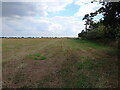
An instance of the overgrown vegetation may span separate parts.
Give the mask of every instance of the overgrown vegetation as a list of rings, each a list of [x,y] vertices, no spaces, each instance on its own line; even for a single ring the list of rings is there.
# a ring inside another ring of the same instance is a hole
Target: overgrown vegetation
[[[93,12],[89,14],[86,14],[83,19],[83,21],[84,19],[86,23],[85,24],[85,30],[84,30],[80,33],[77,35],[83,39],[87,40],[100,42],[105,43],[111,42],[112,41],[119,42],[120,40],[120,2],[102,2],[99,4],[101,4],[104,6],[102,7],[98,10],[93,13]],[[103,15],[103,19],[102,17],[98,22],[93,21],[94,16],[99,15],[97,14],[101,14]]]

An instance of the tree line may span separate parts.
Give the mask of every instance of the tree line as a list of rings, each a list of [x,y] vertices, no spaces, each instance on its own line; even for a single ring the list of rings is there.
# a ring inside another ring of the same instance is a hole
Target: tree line
[[[83,39],[93,41],[105,42],[116,41],[120,41],[120,1],[118,2],[98,2],[103,5],[102,6],[101,8],[100,8],[96,11],[89,14],[86,14],[83,18],[84,21],[85,19],[85,28],[86,29],[82,30],[82,32],[78,34],[78,37],[82,37],[80,38]],[[99,15],[97,14],[101,14],[103,15],[103,19],[102,17],[98,22],[96,22],[93,20],[95,16]]]

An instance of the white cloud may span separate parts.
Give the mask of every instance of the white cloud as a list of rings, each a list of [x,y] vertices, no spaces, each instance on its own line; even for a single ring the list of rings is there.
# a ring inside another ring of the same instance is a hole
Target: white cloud
[[[90,14],[88,13],[94,12],[99,9],[102,5],[101,6],[98,2],[90,3],[92,0],[79,0],[74,3],[81,6],[80,7],[77,13],[74,14],[75,18],[76,17],[84,16],[86,14]]]
[[[69,1],[71,0],[63,0],[65,1],[59,0],[2,0],[2,2],[59,2],[59,1],[63,2],[66,1],[64,2]]]
[[[48,7],[47,11],[48,10],[50,12],[57,12],[63,10],[64,10],[64,9],[67,5],[72,3],[74,1],[72,0],[52,0],[52,2],[49,1],[48,3],[48,0],[47,0],[47,4],[46,4]]]
[[[50,25],[49,26],[48,31],[55,33],[58,33],[63,31],[63,28],[61,24],[53,23]]]
[[[37,2],[36,1],[32,2],[30,1],[32,0],[26,0],[30,2],[23,1],[25,2],[20,1],[22,0],[19,1],[19,0],[15,2],[8,2],[6,1],[8,0],[4,0],[7,2],[4,2],[3,1],[2,8],[3,17],[6,16],[6,17],[17,16],[36,16],[34,15],[39,14],[41,16],[47,16],[48,14],[48,12],[54,12],[52,13],[58,12],[62,10],[64,10],[65,7],[69,4],[73,2],[73,0],[62,0],[64,1],[60,0],[41,0]]]
[[[75,36],[84,29],[84,21],[77,17],[83,16],[88,13],[90,13],[94,11],[99,7],[100,7],[98,4],[94,3],[89,3],[87,2],[91,0],[88,0],[51,0],[41,0],[37,2],[26,3],[19,3],[15,4],[15,3],[12,4],[8,3],[8,7],[4,6],[3,19],[3,36]],[[60,11],[65,9],[66,6],[72,3],[74,2],[74,4],[80,5],[79,11],[72,16],[67,17],[63,16],[46,17],[48,16],[49,12],[56,13]],[[17,0],[20,2],[24,1],[26,0]],[[35,17],[37,15],[40,17]],[[28,2],[28,0],[26,1]],[[13,10],[15,11],[12,11]]]
[[[31,17],[23,17],[16,19],[17,18],[12,18],[8,20],[8,18],[3,18],[3,36],[32,36],[30,35],[37,36],[77,36],[77,33],[81,32],[81,31],[84,27],[83,21],[79,21],[77,18],[71,17],[66,17],[58,16],[56,17],[49,18],[45,17],[41,17],[38,19]]]
[[[56,23],[59,23],[63,25],[65,30],[66,30],[66,33],[68,31],[69,33],[69,31],[73,33],[75,33],[82,32],[80,31],[84,29],[84,21],[82,21],[79,19],[72,16],[68,17],[58,16],[51,18],[52,21]]]
[[[84,28],[84,22],[82,21],[75,21],[71,23],[72,27],[72,31],[76,33],[80,33]]]

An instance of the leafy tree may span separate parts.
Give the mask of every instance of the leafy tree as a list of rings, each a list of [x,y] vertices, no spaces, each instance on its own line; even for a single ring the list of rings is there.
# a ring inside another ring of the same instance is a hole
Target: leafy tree
[[[120,28],[120,2],[100,2],[103,6],[99,9],[93,13],[87,14],[84,16],[83,20],[86,20],[85,27],[86,32],[84,31],[85,32],[81,32],[81,37],[85,37],[85,38],[90,40],[103,39],[110,39],[115,40],[117,37],[117,39],[119,38]],[[98,15],[99,14],[103,14],[104,18],[103,16],[103,19],[100,19],[100,21],[96,23],[93,20],[94,16]],[[86,27],[89,26],[89,28]]]
[[[86,20],[85,23],[86,21],[85,26],[85,30],[88,31],[92,28],[93,20],[92,21],[93,18],[88,14],[86,14],[83,19],[84,20]],[[88,27],[89,25],[89,29]]]
[[[101,13],[105,16],[104,17],[103,23],[106,25],[111,25],[112,27],[116,26],[116,23],[120,23],[120,2],[108,2],[104,3],[106,2],[102,2],[103,7],[102,7],[96,12]],[[114,22],[114,23],[113,24],[113,22]]]

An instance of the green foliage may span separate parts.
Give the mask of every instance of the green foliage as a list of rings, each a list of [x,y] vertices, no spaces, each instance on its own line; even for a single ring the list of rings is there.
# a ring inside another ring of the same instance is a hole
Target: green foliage
[[[119,41],[120,41],[120,23],[116,29],[117,29],[116,39]]]
[[[81,39],[89,40],[94,41],[108,42],[112,40],[119,40],[120,38],[120,28],[118,25],[116,28],[112,28],[112,27],[108,25],[108,26],[103,25],[105,24],[100,23],[95,27],[97,28],[91,29],[91,30],[86,32],[86,31],[80,33],[81,37]]]
[[[108,42],[117,40],[120,41],[120,4],[119,6],[120,2],[105,2],[107,3],[102,2],[103,7],[102,7],[93,13],[87,14],[84,16],[83,20],[87,20],[85,22],[87,23],[84,25],[89,25],[89,27],[92,27],[88,29],[86,28],[87,26],[85,27],[85,31],[82,31],[81,34],[80,32],[78,36],[82,38],[80,39],[83,39],[95,41],[106,42],[104,43]],[[95,23],[92,21],[94,16],[98,15],[96,14],[103,14],[104,18],[103,16],[103,19],[100,19],[100,21],[96,23]]]
[[[99,24],[99,26],[94,29],[90,31],[86,34],[86,39],[89,40],[95,40],[106,39],[104,38],[108,36],[107,35],[106,31],[107,33],[107,29],[103,24]]]

